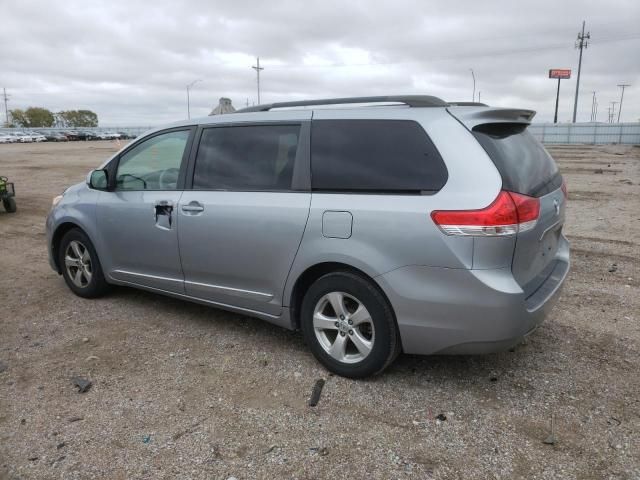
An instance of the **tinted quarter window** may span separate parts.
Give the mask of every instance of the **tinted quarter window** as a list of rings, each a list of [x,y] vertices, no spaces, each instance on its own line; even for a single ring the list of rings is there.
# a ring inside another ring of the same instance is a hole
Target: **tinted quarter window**
[[[414,121],[396,120],[318,120],[312,122],[312,186],[313,190],[338,191],[404,192],[438,191],[445,184],[448,176],[445,165],[440,155],[422,127]]]
[[[484,124],[474,127],[473,134],[491,158],[502,177],[504,189],[518,193],[538,197],[554,191],[561,186],[562,178],[554,161],[542,145],[527,129],[527,124],[502,123]]]
[[[116,190],[173,190],[177,188],[178,178],[185,148],[190,134],[190,131],[175,131],[154,136],[147,140],[143,141],[122,155],[118,163],[116,178]]]
[[[300,129],[299,125],[259,125],[251,126],[217,127],[205,129],[202,134],[195,165],[193,184],[193,189],[230,190],[289,190],[291,185]]]

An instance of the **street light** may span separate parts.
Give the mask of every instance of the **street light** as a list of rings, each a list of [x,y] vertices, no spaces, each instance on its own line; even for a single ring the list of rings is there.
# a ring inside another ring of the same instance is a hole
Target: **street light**
[[[198,82],[202,81],[202,79],[197,79],[190,83],[191,84],[186,85],[187,101],[187,105],[188,119],[190,119],[190,89]]]
[[[472,102],[475,102],[475,98],[476,82],[475,76],[474,72],[472,68],[468,69],[470,70],[473,80],[473,93]]]

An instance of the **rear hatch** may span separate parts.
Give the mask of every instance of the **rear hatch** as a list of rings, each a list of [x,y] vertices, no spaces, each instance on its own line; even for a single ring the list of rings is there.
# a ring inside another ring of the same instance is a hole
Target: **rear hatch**
[[[556,265],[555,258],[561,239],[562,228],[564,224],[566,199],[562,189],[563,180],[553,159],[541,144],[527,129],[534,112],[523,110],[476,108],[453,108],[449,111],[469,129],[491,158],[501,175],[504,190],[538,198],[540,203],[540,213],[534,228],[517,234],[512,264],[512,274],[527,296],[534,293],[550,275]]]

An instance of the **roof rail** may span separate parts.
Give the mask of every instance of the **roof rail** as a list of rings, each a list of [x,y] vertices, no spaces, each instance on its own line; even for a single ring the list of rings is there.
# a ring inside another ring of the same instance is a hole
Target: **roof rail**
[[[451,106],[481,106],[488,107],[488,105],[483,103],[477,102],[467,102],[463,101],[461,102],[449,102],[450,107]]]
[[[398,96],[380,96],[334,98],[314,100],[283,102],[259,105],[237,110],[236,113],[259,112],[268,111],[275,108],[297,107],[327,105],[367,103],[381,103],[385,102],[392,103],[403,103],[411,107],[445,107],[449,105],[438,97],[422,95],[403,95]]]

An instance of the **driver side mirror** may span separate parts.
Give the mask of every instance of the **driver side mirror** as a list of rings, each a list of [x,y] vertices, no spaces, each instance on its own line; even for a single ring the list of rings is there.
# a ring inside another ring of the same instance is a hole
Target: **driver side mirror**
[[[104,191],[108,190],[108,172],[105,170],[93,170],[90,175],[88,184],[90,188],[98,190],[104,190]]]

